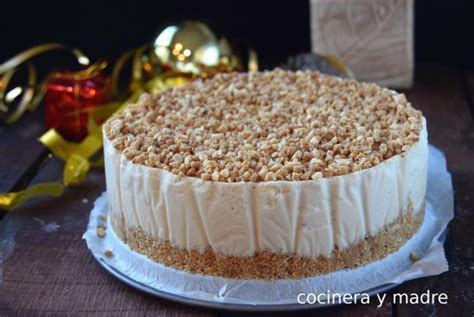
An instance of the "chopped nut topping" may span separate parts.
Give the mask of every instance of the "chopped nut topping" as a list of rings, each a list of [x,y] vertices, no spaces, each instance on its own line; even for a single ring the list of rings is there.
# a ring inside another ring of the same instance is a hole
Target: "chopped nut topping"
[[[170,89],[157,96],[143,95],[137,103],[126,108],[123,112],[112,117],[105,125],[106,134],[115,148],[120,151],[132,162],[162,169],[183,176],[197,177],[207,181],[224,182],[248,182],[316,180],[323,177],[342,175],[373,167],[395,155],[408,151],[419,139],[422,114],[413,108],[403,95],[372,84],[342,79],[309,71],[290,72],[277,69],[258,73],[224,73],[205,80],[197,80],[182,87]]]

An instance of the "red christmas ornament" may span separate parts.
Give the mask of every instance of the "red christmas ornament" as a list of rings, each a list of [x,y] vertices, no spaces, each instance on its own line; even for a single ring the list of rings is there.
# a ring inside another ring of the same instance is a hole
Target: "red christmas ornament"
[[[45,97],[46,109],[46,129],[54,128],[65,138],[72,141],[81,141],[88,133],[88,118],[90,111],[108,101],[110,93],[111,83],[110,77],[104,75],[101,68],[97,68],[78,72],[64,71],[56,72],[52,74],[47,84],[47,88]]]

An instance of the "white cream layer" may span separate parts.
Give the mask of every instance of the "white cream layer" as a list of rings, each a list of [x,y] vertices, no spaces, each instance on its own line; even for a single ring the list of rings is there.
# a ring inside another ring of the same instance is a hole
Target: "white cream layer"
[[[161,241],[169,241],[175,246],[202,251],[209,247],[216,253],[239,256],[249,256],[260,250],[309,256],[329,255],[335,247],[344,248],[369,235],[373,236],[382,228],[398,218],[411,201],[417,213],[424,203],[426,189],[428,152],[426,123],[423,117],[423,128],[419,140],[406,154],[395,156],[374,167],[346,175],[316,180],[295,182],[279,181],[252,183],[231,183],[204,181],[194,177],[181,177],[163,170],[133,163],[113,147],[110,141],[104,136],[104,150],[108,199],[113,217],[122,214],[128,226],[141,229],[150,236]]]

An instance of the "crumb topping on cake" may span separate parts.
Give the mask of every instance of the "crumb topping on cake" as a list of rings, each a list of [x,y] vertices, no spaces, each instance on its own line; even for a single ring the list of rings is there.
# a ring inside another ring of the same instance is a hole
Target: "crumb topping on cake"
[[[143,95],[138,102],[108,120],[104,126],[107,138],[111,141],[114,147],[135,163],[158,168],[183,176],[199,177],[204,180],[227,182],[258,182],[280,180],[293,181],[310,180],[346,174],[375,166],[395,155],[408,151],[412,145],[418,141],[422,125],[422,113],[413,108],[404,95],[373,84],[341,79],[311,71],[292,72],[277,70],[254,73],[223,73],[206,80],[197,80],[182,87],[170,89],[157,96]]]

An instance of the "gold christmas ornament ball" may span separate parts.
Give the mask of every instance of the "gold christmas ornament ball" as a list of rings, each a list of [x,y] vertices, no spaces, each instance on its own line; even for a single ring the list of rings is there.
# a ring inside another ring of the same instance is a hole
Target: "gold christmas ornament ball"
[[[202,67],[210,67],[219,65],[220,61],[224,54],[223,53],[218,39],[208,26],[201,22],[193,21],[184,21],[182,23],[165,27],[153,42],[153,50],[160,63],[166,67],[174,68],[182,72],[189,73],[199,73]]]

